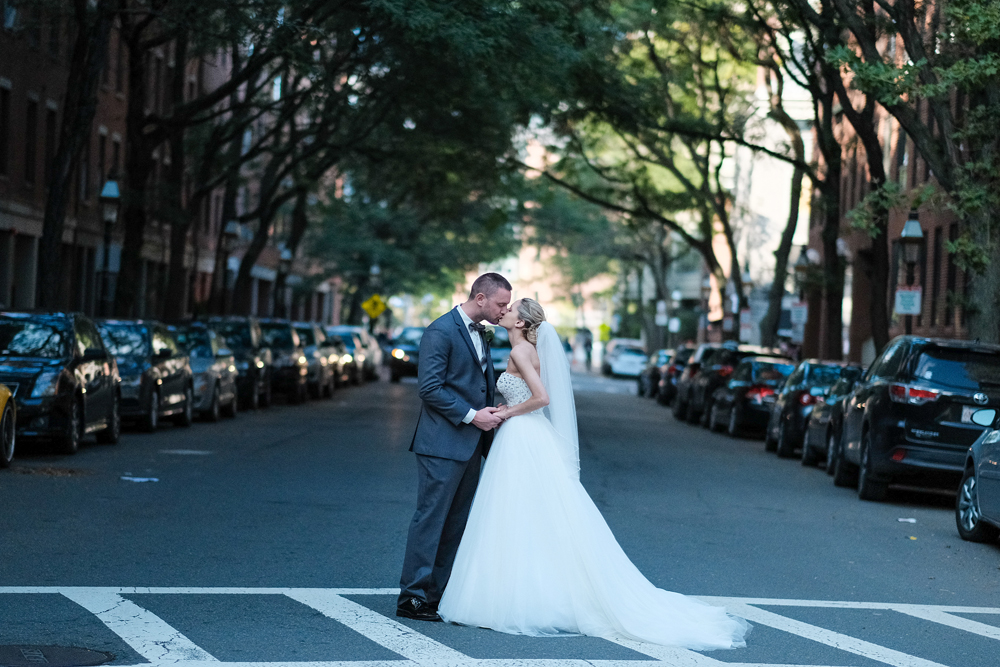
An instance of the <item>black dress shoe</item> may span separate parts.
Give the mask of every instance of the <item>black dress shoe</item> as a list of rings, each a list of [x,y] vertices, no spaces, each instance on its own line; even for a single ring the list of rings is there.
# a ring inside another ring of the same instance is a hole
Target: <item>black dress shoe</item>
[[[397,605],[396,616],[407,618],[414,620],[434,622],[441,622],[442,620],[438,614],[436,608],[428,603],[415,597],[411,597]]]

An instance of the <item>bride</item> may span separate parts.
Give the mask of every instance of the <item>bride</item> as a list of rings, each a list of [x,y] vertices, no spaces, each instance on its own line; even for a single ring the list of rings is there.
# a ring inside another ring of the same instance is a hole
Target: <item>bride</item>
[[[507,370],[496,383],[508,403],[499,415],[506,420],[498,431],[482,475],[449,582],[438,608],[442,620],[515,634],[543,636],[580,634],[608,638],[620,637],[657,644],[701,650],[743,647],[749,626],[744,620],[728,615],[725,610],[682,595],[655,588],[628,559],[579,480],[579,461],[576,416],[568,362],[561,342],[537,301],[525,298],[514,303],[498,323],[508,331],[512,348]]]

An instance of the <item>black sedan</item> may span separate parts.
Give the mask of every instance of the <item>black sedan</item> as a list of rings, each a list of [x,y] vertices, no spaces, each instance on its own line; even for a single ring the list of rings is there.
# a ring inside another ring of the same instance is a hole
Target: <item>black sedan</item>
[[[864,371],[860,366],[845,367],[840,377],[823,396],[818,397],[808,421],[802,447],[802,465],[814,465],[821,461],[825,461],[827,474],[833,474],[833,455],[839,445],[840,435],[842,431],[843,411],[846,399],[850,394],[855,384],[861,377]]]
[[[658,392],[660,380],[661,368],[667,365],[668,361],[674,355],[674,350],[664,349],[660,349],[649,356],[645,367],[637,379],[637,394],[642,397],[654,398]]]
[[[842,445],[838,461],[842,469],[839,477],[835,468],[834,483],[846,484],[856,482],[859,498],[866,500],[883,500],[891,483],[905,481],[955,484],[964,471],[968,449],[980,436],[984,427],[973,422],[972,416],[980,408],[1000,408],[1000,346],[957,340],[901,336],[891,341],[854,389],[846,405]]]
[[[766,357],[747,357],[740,361],[731,380],[715,391],[709,422],[710,429],[717,430],[725,427],[730,436],[736,436],[747,430],[763,430],[766,426],[777,389],[782,385],[795,368],[795,363],[789,359]]]
[[[83,314],[0,312],[0,383],[12,390],[17,410],[17,436],[55,440],[63,453],[76,453],[85,434],[96,433],[99,442],[116,443],[120,437],[121,424],[120,381],[115,360],[105,347],[93,322]]]
[[[658,385],[656,395],[657,402],[663,405],[670,405],[677,393],[677,384],[685,369],[686,365],[696,350],[692,347],[681,347],[676,350],[666,363],[660,368]]]
[[[225,339],[228,348],[232,351],[235,358],[238,375],[237,380],[237,389],[240,401],[245,408],[253,410],[261,406],[268,407],[272,399],[271,376],[273,356],[269,348],[263,342],[263,338],[258,320],[252,317],[237,316],[210,317],[206,321],[209,326]]]
[[[815,406],[824,400],[825,395],[847,369],[858,367],[842,362],[811,359],[801,362],[778,392],[773,406],[765,435],[765,449],[777,453],[779,457],[789,458],[802,446],[808,421]]]
[[[402,377],[411,376],[417,376],[420,343],[424,332],[424,327],[405,327],[392,342],[390,357],[390,378],[392,382],[399,382]]]
[[[956,524],[961,539],[976,542],[995,542],[1000,536],[1000,471],[997,466],[1000,461],[1000,430],[996,430],[997,422],[997,409],[990,408],[975,411],[971,417],[972,423],[983,426],[990,426],[973,444],[967,453],[963,474],[956,500]]]
[[[193,420],[194,406],[194,380],[188,353],[180,347],[173,332],[160,323],[140,320],[101,320],[99,324],[100,335],[108,349],[116,358],[121,375],[121,410],[123,419],[138,421],[145,431],[154,431],[159,427],[161,418],[169,416],[177,426],[190,426]]]
[[[260,323],[263,345],[270,349],[273,357],[272,366],[271,383],[273,390],[286,395],[291,402],[300,403],[306,401],[308,390],[308,361],[300,338],[291,322],[285,319],[261,319]]]
[[[672,409],[674,417],[679,420],[690,419],[690,402],[694,387],[694,380],[703,365],[710,365],[714,356],[720,354],[724,345],[720,343],[703,343],[698,346],[690,357],[677,381],[672,404]],[[736,345],[729,345],[730,349]]]
[[[704,426],[709,426],[709,418],[711,414],[714,392],[728,381],[740,361],[749,356],[762,356],[777,357],[781,356],[776,350],[748,345],[734,345],[727,343],[711,356],[710,360],[704,361],[689,383],[687,419],[692,423],[699,421]]]

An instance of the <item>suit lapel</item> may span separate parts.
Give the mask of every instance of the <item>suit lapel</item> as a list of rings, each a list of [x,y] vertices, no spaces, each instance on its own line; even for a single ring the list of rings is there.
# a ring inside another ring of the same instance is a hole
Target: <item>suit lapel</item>
[[[474,345],[471,339],[471,333],[466,326],[462,317],[457,311],[457,307],[451,311],[462,338],[465,342],[477,366],[480,366],[480,360],[476,353]]]

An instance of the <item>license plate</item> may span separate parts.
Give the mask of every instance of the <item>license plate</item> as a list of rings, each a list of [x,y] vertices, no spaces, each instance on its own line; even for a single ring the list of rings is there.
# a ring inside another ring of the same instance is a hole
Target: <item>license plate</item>
[[[961,423],[972,423],[972,417],[975,412],[981,408],[973,406],[962,406]]]

